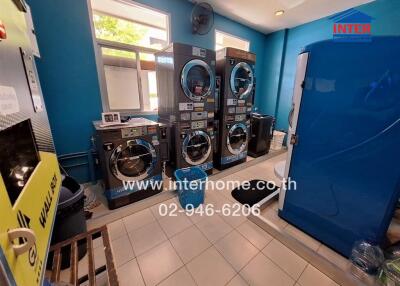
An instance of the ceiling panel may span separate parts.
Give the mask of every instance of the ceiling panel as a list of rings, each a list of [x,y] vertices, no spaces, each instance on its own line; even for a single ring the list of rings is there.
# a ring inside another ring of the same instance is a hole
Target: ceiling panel
[[[294,27],[302,24],[328,16],[359,5],[374,1],[375,0],[245,0],[207,0],[208,3],[212,5],[216,12],[229,18],[253,28],[264,33],[268,33],[282,29]],[[275,12],[279,10],[283,10],[286,12],[281,16],[275,16]]]

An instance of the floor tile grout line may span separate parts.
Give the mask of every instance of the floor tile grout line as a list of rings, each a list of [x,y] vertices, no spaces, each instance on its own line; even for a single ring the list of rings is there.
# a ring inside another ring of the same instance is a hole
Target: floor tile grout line
[[[301,273],[295,283],[301,284],[299,282],[299,281],[302,276],[306,270],[307,268],[310,264],[308,261],[306,266]]]
[[[184,266],[187,271],[192,278],[195,283],[195,284],[199,286],[199,285],[192,273],[190,271],[187,266],[187,264],[184,265]]]
[[[270,261],[282,271],[291,279],[295,281],[296,282],[298,278],[296,279],[294,278],[285,270],[273,260],[269,257],[264,254],[263,251],[260,251],[262,255]],[[306,260],[307,264],[305,268],[308,266],[309,262],[307,261]]]
[[[127,230],[126,226],[123,220],[121,219],[122,222],[128,237],[129,241],[131,244],[132,249],[135,256],[131,261],[134,259],[136,259],[136,264],[137,262],[138,267],[142,280],[143,284],[146,285],[142,271],[140,267],[140,265],[135,252],[133,248],[133,246],[130,240],[129,234]],[[117,266],[117,271],[120,267],[122,266],[118,267]]]
[[[138,261],[139,256],[140,256],[146,253],[147,251],[142,254],[135,257],[139,270],[140,274],[141,274],[142,280],[145,285],[147,285],[147,284],[144,278],[143,272],[140,266],[139,259]],[[130,237],[128,232],[128,237],[130,241]],[[161,229],[163,231],[161,227],[162,226],[159,226]],[[154,247],[149,250],[149,251],[154,248]],[[158,223],[156,219],[155,221]],[[141,228],[136,229],[138,230]],[[158,244],[159,245],[162,243]],[[152,221],[151,223],[153,223]],[[151,213],[151,210],[150,211]],[[125,223],[124,224],[125,226]],[[125,227],[126,229],[126,226]],[[133,246],[132,247],[133,249]]]
[[[196,224],[193,224],[190,226],[181,231],[170,238],[169,239],[167,235],[165,232],[162,228],[159,222],[157,220],[157,223],[163,232],[166,237],[166,239],[161,242],[157,243],[156,245],[142,253],[137,255],[136,254],[134,250],[133,243],[130,235],[129,234],[140,229],[144,227],[144,226],[142,227],[130,232],[130,233],[126,234],[131,245],[134,255],[134,257],[121,265],[119,266],[121,267],[126,264],[133,260],[138,258],[138,257],[143,255],[169,240],[172,246],[185,265],[192,261],[192,260],[206,251],[213,246],[215,246],[219,241],[223,239],[230,234],[235,230],[243,237],[243,235],[238,231],[234,228],[227,233],[225,235],[218,239],[214,242],[210,241]],[[173,245],[171,241],[171,239],[190,228],[190,227],[195,226],[207,240],[210,244],[210,246],[194,257],[186,263],[183,260]],[[153,222],[152,222],[146,225],[147,226],[152,223],[155,223]],[[255,248],[259,251],[260,251],[257,247]],[[245,223],[244,221],[242,224]],[[245,237],[244,238],[248,241]],[[253,244],[252,245],[255,247]]]
[[[200,255],[206,251],[212,246],[213,246],[212,242],[210,242],[206,236],[202,233],[200,229],[198,229],[195,225],[191,225],[195,227],[196,227],[196,228],[207,241],[210,245],[198,254],[196,255],[187,262],[185,263],[182,257],[182,262],[183,260],[184,264],[187,264],[192,261],[192,260]],[[171,243],[174,248],[178,254],[178,256],[180,256],[178,252],[175,248],[171,241]],[[171,240],[173,238],[173,237],[170,239]]]
[[[247,238],[238,230],[237,229],[244,224],[248,222],[248,223],[252,223],[256,226],[258,227],[258,226],[254,224],[254,223],[247,219],[246,221],[239,225],[236,229],[239,233],[240,234],[248,240],[254,247],[260,251],[261,251],[267,246],[271,243],[274,238],[267,232],[260,228],[261,230],[262,231],[266,233],[273,238],[269,241],[267,243],[261,250]]]
[[[237,231],[237,233],[247,240],[250,244],[254,246],[257,251],[257,252],[243,267],[238,271],[235,270],[237,269],[233,269],[238,273],[236,274],[240,274],[240,270],[241,271],[263,250],[258,249],[255,245],[254,245],[245,237],[238,231],[235,229],[233,229]],[[224,258],[225,258],[224,255],[220,252],[216,246],[217,252],[218,250]],[[233,265],[229,263],[230,262],[226,260],[228,259],[225,259],[228,263],[233,266]],[[273,239],[271,241],[267,243],[266,247]],[[225,238],[228,234],[225,236],[224,236]],[[243,224],[246,222],[241,223]],[[222,237],[220,240],[223,239]],[[217,243],[219,241],[218,239]],[[231,233],[234,231],[230,232]],[[247,283],[247,280],[246,281]]]
[[[121,218],[121,220],[123,225],[125,229],[126,234],[125,234],[128,238],[128,240],[131,246],[134,256],[135,259],[137,257],[133,247],[132,243],[130,239],[130,237],[125,224],[122,220]],[[111,243],[112,245],[112,240]]]
[[[261,251],[271,243],[273,239],[272,239],[269,241],[267,243],[261,250],[255,245],[245,236],[238,230],[237,231],[238,226],[235,230],[244,238],[247,240],[245,241],[247,241],[259,251]],[[240,226],[245,223],[248,222],[252,222],[247,219],[247,221],[243,222]]]
[[[167,236],[167,240],[166,240],[149,250],[149,251],[154,249],[155,248],[168,241],[176,255],[179,259],[182,264],[182,266],[178,268],[178,269],[174,271],[165,278],[159,282],[155,284],[158,285],[167,279],[186,265],[183,261],[179,255],[179,254],[174,247],[171,241],[170,241]],[[141,255],[143,255],[148,252],[147,250],[146,252]],[[138,265],[140,266],[139,262]],[[145,284],[147,285],[146,282]]]
[[[228,225],[228,226],[232,228],[229,232],[225,234],[221,237],[219,238],[214,242],[210,241],[211,244],[214,245],[220,240],[227,236],[228,235],[234,230],[236,230],[227,223],[223,220],[224,223]],[[201,233],[205,236],[206,236],[203,231],[200,230],[202,229],[199,229]]]
[[[228,261],[220,250],[216,246],[217,243],[222,240],[234,231],[237,229],[233,228],[231,231],[219,239],[214,243],[210,242],[212,245],[206,250],[203,253],[209,249],[209,248],[214,247],[216,250],[222,257],[231,267],[236,273],[225,285],[229,284],[230,281],[236,277],[236,275],[239,275],[239,272],[245,267],[246,267],[249,262],[256,256],[257,256],[260,251],[257,247],[253,246],[256,248],[257,252],[240,270],[236,270],[232,264]],[[241,234],[237,231],[235,232],[238,232],[240,236]],[[242,225],[244,223],[243,221]]]
[[[257,252],[254,256],[250,258],[248,262],[242,267],[238,270],[235,269],[233,264],[229,262],[227,258],[225,258],[224,254],[218,249],[219,248],[215,246],[216,249],[221,255],[225,260],[226,261],[230,264],[234,271],[237,272],[238,275],[240,271],[245,267],[246,267],[249,262],[256,256],[257,256],[260,251],[256,247]],[[231,234],[233,232],[232,230]]]
[[[188,220],[191,224],[191,225],[186,227],[182,230],[181,230],[174,234],[170,237],[169,238],[166,232],[163,228],[160,222],[162,219],[157,220],[157,221],[159,224],[161,228],[165,233],[168,239],[172,238],[177,235],[183,232],[189,228],[194,224],[190,219],[190,218],[185,215],[185,213],[179,213],[178,216],[181,215],[182,215],[188,219]],[[164,217],[162,218],[166,218],[168,217]]]
[[[160,242],[159,242],[155,245],[149,249],[142,253],[137,255],[136,257],[142,256],[143,255],[157,247],[163,243],[165,243],[168,239],[168,237],[166,237],[166,239]]]
[[[337,284],[336,281],[335,281],[317,268],[311,264],[311,262],[305,259],[296,253],[288,247],[282,242],[278,239],[270,234],[273,238],[288,248],[298,256],[308,263],[307,264],[306,266],[299,277],[296,281],[296,283],[297,283],[299,279],[300,279],[307,267],[311,266],[312,267],[319,271],[319,272],[325,276],[330,280]],[[312,250],[314,252],[317,254],[318,254],[318,252],[323,245],[321,242],[320,244],[316,251]],[[308,247],[305,243],[298,239],[294,237],[299,243],[301,243],[307,247]],[[273,262],[275,264],[276,264],[273,260],[269,258],[261,251],[263,255]],[[286,271],[282,269],[279,265],[276,265],[280,268],[286,273],[287,273]],[[289,224],[283,228],[281,229],[284,230]],[[265,229],[264,231],[266,232]]]
[[[212,248],[214,248],[217,253],[220,254],[224,261],[230,265],[230,266],[235,273],[231,280],[238,274],[239,274],[233,266],[222,254],[214,244],[211,244],[210,246],[201,253],[198,255],[192,258],[186,265],[193,261],[193,260]],[[229,283],[230,279],[228,282]]]
[[[162,283],[167,280],[172,276],[182,269],[185,268],[186,270],[189,274],[195,283],[197,285],[198,285],[192,276],[190,272],[186,267],[186,264],[183,264],[183,265],[163,279],[154,286],[156,286],[160,285]]]
[[[226,286],[231,282],[238,276],[248,285],[250,285],[247,280],[242,277],[238,271],[237,274],[224,285],[225,286]],[[251,258],[250,262],[252,260]],[[246,265],[247,267],[247,264]]]
[[[127,234],[132,249],[135,257],[130,260],[119,266],[120,267],[126,264],[142,255],[158,246],[166,241],[162,242],[153,247],[142,254],[136,256],[136,254],[133,247],[133,243],[129,234],[147,226],[155,221],[156,221],[159,226],[165,235],[183,264],[183,266],[177,270],[177,271],[208,250],[212,247],[216,247],[215,248],[219,254],[223,257],[225,261],[231,265],[236,274],[231,280],[238,275],[241,270],[257,255],[261,252],[258,248],[249,241],[257,250],[257,254],[249,260],[250,261],[244,265],[238,272],[233,267],[233,265],[229,263],[215,245],[221,240],[230,234],[235,230],[244,238],[248,241],[249,240],[245,237],[237,230],[240,226],[248,221],[247,217],[245,218],[247,219],[235,227],[230,224],[221,216],[217,214],[223,221],[225,223],[231,227],[232,229],[227,233],[223,236],[215,241],[216,242],[211,242],[205,235],[197,225],[201,221],[194,222],[189,218],[188,218],[191,223],[191,225],[187,227],[170,237],[166,233],[162,227],[160,223],[160,219],[156,216],[155,216],[153,211],[150,206],[149,209],[150,213],[154,219],[154,220],[140,227],[129,232],[126,225],[122,217],[121,220],[125,229],[126,236]],[[193,224],[205,237],[210,243],[210,246],[199,254],[186,263],[185,264],[179,254],[174,247],[171,241],[172,238],[183,232],[192,226]],[[230,200],[222,193],[216,193],[220,198],[218,199],[225,199],[229,201],[228,203],[235,203]],[[140,271],[141,272],[140,266],[137,260],[137,262]],[[144,282],[143,274],[141,273],[142,278]],[[122,237],[122,235],[115,239]],[[267,245],[273,241],[271,240]],[[171,275],[176,272],[175,270]],[[197,284],[195,280],[193,281]]]
[[[128,230],[128,229],[124,221],[123,220],[126,217],[121,218],[121,220],[122,220],[125,227],[126,231],[127,234],[132,233],[130,232],[136,231],[147,226],[157,220],[154,216],[150,209],[151,208],[147,208],[140,211],[140,212],[144,211],[148,209],[149,210],[151,214],[154,219],[154,220],[151,221],[137,228],[133,229],[129,231]],[[134,215],[138,213],[133,213],[135,214],[131,214]]]
[[[205,249],[203,251],[196,255],[192,258],[186,263],[184,264],[186,265],[190,264],[190,263],[201,255],[205,253],[207,251],[215,245],[210,244],[212,245],[210,245]]]

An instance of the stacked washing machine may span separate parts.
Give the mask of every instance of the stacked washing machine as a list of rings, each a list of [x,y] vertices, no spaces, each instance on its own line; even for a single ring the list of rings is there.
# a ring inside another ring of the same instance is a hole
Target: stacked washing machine
[[[170,166],[168,170],[172,171],[183,168],[198,166],[209,173],[212,172],[213,165],[214,133],[215,84],[215,51],[178,43],[173,43],[164,50],[156,54],[156,66],[159,100],[159,121],[169,125],[171,130]]]
[[[246,161],[248,144],[250,133],[250,116],[252,109],[253,101],[255,94],[255,62],[256,58],[255,54],[233,48],[226,48],[217,52],[216,58],[217,62],[216,70],[217,74],[220,78],[220,92],[216,122],[216,131],[218,135],[217,148],[214,157],[214,162],[217,168],[222,170]]]

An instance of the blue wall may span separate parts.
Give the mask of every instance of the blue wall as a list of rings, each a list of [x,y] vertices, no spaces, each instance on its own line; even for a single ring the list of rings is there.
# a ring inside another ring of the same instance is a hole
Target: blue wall
[[[92,40],[89,36],[91,32],[88,20],[87,1],[33,0],[28,2],[32,10],[36,32],[38,36],[38,43],[42,57],[37,60],[37,66],[47,108],[56,148],[59,154],[63,154],[87,150],[90,146],[89,135],[92,130],[91,121],[98,118],[101,110],[101,101]]]
[[[54,0],[28,0],[33,15],[39,47],[43,56],[37,62],[39,74],[56,148],[58,155],[63,155],[80,152],[86,152],[91,148],[90,139],[93,133],[91,121],[101,119],[102,107],[89,19],[87,4],[86,0],[74,0],[70,1]],[[215,47],[214,29],[227,32],[251,41],[250,50],[257,54],[256,77],[263,78],[264,51],[265,35],[252,29],[216,14],[214,28],[209,34],[202,36],[192,34],[191,29],[190,17],[193,4],[185,0],[138,0],[138,2],[166,12],[170,14],[171,28],[171,40],[211,49]],[[82,165],[78,168],[74,168],[71,173],[82,181],[87,181],[90,173],[86,165]],[[68,164],[86,164],[88,159],[84,156],[73,160]],[[262,97],[261,88],[255,97]]]
[[[271,115],[275,115],[276,104],[277,100],[278,88],[280,77],[280,73],[282,62],[285,31],[277,31],[279,32],[272,33],[266,36],[265,43],[264,56],[263,71],[262,78],[257,78],[257,91],[259,92],[255,100],[255,105],[258,112]]]
[[[58,0],[28,0],[32,10],[42,58],[37,61],[40,78],[58,155],[89,151],[91,147],[90,138],[93,132],[91,122],[99,119],[102,111],[101,100],[91,34],[87,4],[85,0],[62,1]],[[332,38],[332,22],[326,18],[287,30],[265,35],[217,14],[213,30],[205,36],[193,35],[191,31],[190,16],[193,5],[187,0],[136,0],[141,3],[169,13],[171,22],[171,40],[212,49],[215,45],[214,30],[218,29],[251,41],[250,50],[257,54],[256,74],[257,78],[256,105],[258,111],[277,116],[277,129],[287,129],[287,117],[291,103],[297,56],[303,47],[310,43]],[[400,16],[400,0],[375,0],[377,1],[356,8],[376,18],[372,25],[372,34],[377,35],[399,34]],[[89,177],[89,170],[85,164],[72,173],[82,181],[87,181]],[[71,163],[87,164],[85,156]]]
[[[266,38],[266,47],[274,47],[276,51],[268,54],[273,58],[266,57],[265,61],[270,62],[274,67],[265,66],[266,70],[273,70],[273,72],[266,72],[264,79],[264,90],[267,100],[260,102],[260,109],[271,112],[270,105],[276,98],[277,102],[277,128],[286,130],[288,126],[288,114],[290,110],[293,90],[297,56],[303,47],[311,43],[332,38],[332,21],[327,18],[319,20],[302,25],[288,30],[286,43],[278,43],[285,40],[277,32]],[[372,35],[400,35],[400,0],[377,0],[377,1],[357,7],[355,8],[375,18],[372,24]],[[284,59],[281,81],[280,92],[279,89],[279,80],[276,79],[276,67],[283,56],[276,50],[280,47],[283,49]]]

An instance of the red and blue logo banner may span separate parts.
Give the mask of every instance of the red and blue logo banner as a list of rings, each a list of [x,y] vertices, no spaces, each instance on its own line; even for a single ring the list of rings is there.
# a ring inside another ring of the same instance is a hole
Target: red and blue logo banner
[[[349,9],[340,13],[336,14],[329,18],[334,21],[333,28],[333,40],[340,42],[370,42],[372,38],[371,35],[371,24],[374,18],[366,14],[355,9]]]

